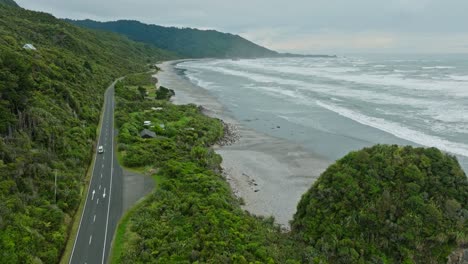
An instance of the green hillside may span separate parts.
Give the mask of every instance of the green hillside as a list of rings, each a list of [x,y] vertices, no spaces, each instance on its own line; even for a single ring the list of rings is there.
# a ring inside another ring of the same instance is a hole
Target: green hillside
[[[96,33],[71,25],[48,14],[29,11],[9,5],[0,4],[0,227],[0,263],[57,263],[68,237],[69,226],[83,196],[83,189],[86,170],[91,160],[99,115],[103,99],[103,92],[113,79],[130,72],[146,70],[147,63],[175,57],[169,53],[144,44],[138,44],[123,37],[110,33]],[[57,196],[54,195],[54,178],[56,174],[58,180]],[[27,43],[32,44],[37,50],[27,50],[22,47]]]
[[[17,7],[19,7],[17,3],[13,0],[0,0],[0,5],[7,5]]]
[[[277,52],[267,49],[249,41],[237,35],[223,33],[213,30],[201,30],[189,28],[161,27],[161,26],[144,24],[137,21],[122,20],[113,22],[98,22],[90,20],[80,20],[82,21],[66,20],[74,24],[88,28],[110,31],[122,34],[133,40],[151,44],[164,49],[172,51],[186,58],[205,58],[209,57],[218,58],[235,58],[272,57],[280,55]]]
[[[454,157],[449,156],[434,148],[429,149],[406,147],[377,145],[357,152],[352,152],[328,168],[314,184],[312,188],[302,197],[292,223],[293,232],[305,243],[319,251],[329,263],[447,263],[447,257],[456,247],[468,244],[468,182],[465,174]]]

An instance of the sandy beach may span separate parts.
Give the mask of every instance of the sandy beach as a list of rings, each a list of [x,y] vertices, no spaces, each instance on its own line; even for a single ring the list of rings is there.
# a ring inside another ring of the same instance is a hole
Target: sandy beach
[[[162,69],[157,76],[159,84],[174,90],[176,95],[173,99],[174,104],[187,104],[192,103],[203,107],[207,115],[221,119],[235,129],[237,139],[234,143],[223,146],[215,146],[215,151],[222,156],[223,160],[222,166],[227,180],[230,184],[234,194],[242,198],[245,202],[244,209],[253,214],[267,217],[273,216],[276,222],[285,228],[289,228],[289,222],[295,213],[297,204],[301,197],[331,162],[324,158],[306,151],[299,145],[255,131],[246,127],[242,122],[255,122],[255,120],[246,120],[242,121],[236,120],[230,115],[228,110],[206,90],[192,83],[184,77],[182,71],[174,67],[177,61],[163,63],[158,66]]]

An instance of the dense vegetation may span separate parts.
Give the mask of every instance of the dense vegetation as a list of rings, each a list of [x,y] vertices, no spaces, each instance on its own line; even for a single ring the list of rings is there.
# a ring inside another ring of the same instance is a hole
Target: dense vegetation
[[[328,168],[302,199],[292,222],[292,232],[283,234],[271,219],[258,219],[241,210],[239,201],[233,197],[225,180],[218,174],[221,158],[208,147],[222,135],[222,127],[218,120],[203,116],[195,105],[175,106],[166,101],[156,100],[158,92],[149,92],[150,98],[141,96],[141,84],[135,80],[151,80],[140,75],[117,85],[118,106],[117,123],[119,127],[119,150],[121,161],[125,166],[138,169],[153,175],[160,183],[157,189],[129,215],[117,258],[119,263],[153,262],[158,263],[188,262],[209,263],[433,263],[445,263],[448,255],[457,247],[467,244],[468,186],[466,176],[455,159],[433,148],[428,149],[380,145],[351,153]],[[152,129],[158,136],[152,139],[141,139],[138,132],[145,128],[143,121],[152,121]]]
[[[13,0],[0,0],[0,5],[2,4],[11,6],[15,7],[19,7],[17,3]]]
[[[122,20],[113,22],[100,22],[89,20],[83,20],[79,21],[69,20],[71,23],[88,28],[110,31],[122,34],[133,40],[155,45],[155,46],[172,51],[186,58],[237,58],[272,57],[280,55],[277,52],[267,49],[249,41],[239,36],[226,33],[222,33],[214,30],[201,30],[189,28],[161,27],[161,26],[144,24],[137,21]]]
[[[223,135],[223,127],[219,120],[205,117],[195,105],[176,106],[166,101],[172,94],[171,90],[162,88],[156,92],[150,74],[131,74],[116,85],[117,104],[116,123],[119,129],[118,142],[119,158],[124,166],[148,172],[159,181],[158,188],[129,215],[120,254],[117,258],[120,263],[171,263],[175,262],[228,263],[444,263],[448,254],[456,247],[468,245],[468,185],[466,176],[454,158],[432,149],[391,146],[378,146],[351,153],[328,168],[301,200],[290,233],[282,233],[272,220],[253,217],[241,209],[239,200],[234,197],[220,172],[221,158],[208,147]],[[89,31],[70,25],[47,14],[28,11],[15,7],[11,0],[0,0],[0,201],[0,263],[56,263],[67,239],[69,225],[83,196],[85,169],[90,162],[104,89],[115,78],[131,72],[147,70],[144,65],[155,60],[173,58],[173,54],[110,33]],[[197,47],[193,51],[214,48],[218,56],[239,56],[225,53],[219,44]],[[144,139],[138,134],[145,128],[154,131],[156,138]],[[38,50],[22,49],[25,43],[32,43]],[[58,177],[57,196],[54,195],[54,175]],[[151,121],[152,125],[144,128],[143,121]],[[194,52],[193,57],[203,55]]]
[[[232,194],[228,184],[219,173],[221,158],[208,147],[219,139],[223,134],[223,127],[220,121],[204,116],[195,105],[176,106],[164,100],[142,99],[136,86],[141,84],[131,83],[127,81],[116,85],[117,106],[116,121],[120,132],[118,138],[118,148],[122,163],[127,167],[141,169],[152,174],[160,183],[155,191],[132,213],[124,235],[124,250],[116,249],[123,254],[117,257],[119,263],[187,263],[191,262],[208,263],[247,263],[257,261],[264,263],[287,263],[287,259],[299,259],[291,246],[290,241],[273,223],[273,219],[258,219],[241,210],[239,202]],[[148,127],[157,134],[157,138],[145,139],[140,137],[139,132],[144,129],[143,121],[151,121],[154,127]]]
[[[139,44],[111,33],[96,33],[71,25],[44,13],[29,11],[9,5],[0,4],[0,263],[57,263],[68,236],[69,225],[81,200],[86,169],[90,162],[104,90],[114,78],[130,72],[143,70],[145,63],[170,57],[168,53],[144,44]],[[32,43],[38,50],[27,50],[22,48],[25,43]],[[54,195],[54,178],[57,174],[57,196]]]
[[[429,149],[378,145],[358,152],[352,152],[327,169],[304,196],[300,202],[292,223],[293,231],[299,238],[321,252],[330,263],[446,263],[448,254],[457,246],[468,244],[468,180],[455,158],[444,154],[434,148]]]

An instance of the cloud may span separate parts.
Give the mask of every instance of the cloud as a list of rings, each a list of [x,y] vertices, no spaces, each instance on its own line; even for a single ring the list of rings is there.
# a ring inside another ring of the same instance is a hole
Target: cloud
[[[284,52],[294,52],[310,54],[315,54],[322,53],[333,54],[362,53],[366,52],[381,53],[468,53],[468,33],[458,34],[453,33],[431,34],[413,34],[394,32],[356,32],[352,33],[348,32],[328,31],[304,33],[306,32],[296,32],[286,29],[262,29],[254,30],[242,33],[241,36],[248,38],[255,42],[268,47],[272,49]]]
[[[408,52],[426,50],[446,50],[452,52],[466,51],[461,46],[467,45],[465,38],[459,36],[465,34],[468,17],[465,13],[468,8],[468,1],[464,0],[351,0],[291,0],[287,1],[255,0],[222,1],[216,0],[82,0],[78,1],[66,0],[17,0],[19,4],[26,8],[48,12],[60,17],[79,19],[89,18],[102,21],[122,19],[133,19],[148,23],[169,26],[208,28],[239,34],[268,47],[285,51],[324,52],[338,53],[383,50],[394,52]],[[458,41],[458,45],[453,45],[452,41]]]
[[[284,28],[282,29],[262,29],[245,32],[240,35],[244,37],[253,40],[253,41],[279,51],[287,52],[291,51],[305,53],[335,53],[342,54],[350,51],[359,52],[374,50],[381,50],[394,48],[398,40],[395,34],[375,32],[361,32],[355,33],[324,30],[320,32],[312,32],[308,33],[302,32],[296,32]]]

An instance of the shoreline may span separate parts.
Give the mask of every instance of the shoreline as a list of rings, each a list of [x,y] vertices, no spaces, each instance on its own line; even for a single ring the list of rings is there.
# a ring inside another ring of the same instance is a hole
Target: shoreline
[[[186,60],[178,60],[165,62],[158,65],[161,69],[156,76],[159,84],[174,90],[176,94],[171,101],[175,104],[195,104],[203,108],[203,112],[208,116],[221,119],[228,130],[227,138],[213,147],[216,152],[222,156],[223,160],[222,164],[223,174],[231,187],[233,194],[242,199],[245,203],[242,208],[255,215],[266,217],[274,216],[276,223],[289,230],[289,222],[292,218],[299,200],[331,162],[317,155],[307,152],[302,146],[258,132],[246,127],[241,121],[235,119],[223,105],[208,91],[192,83],[184,76],[182,71],[175,68],[175,65]]]

